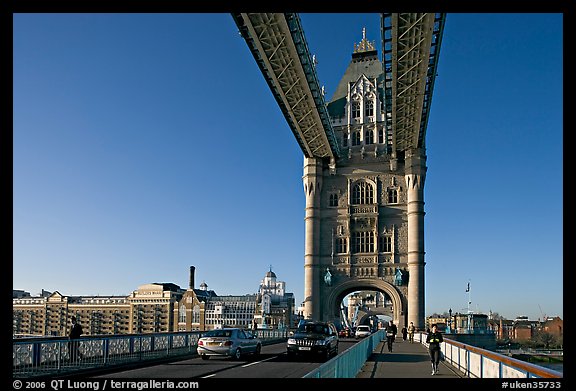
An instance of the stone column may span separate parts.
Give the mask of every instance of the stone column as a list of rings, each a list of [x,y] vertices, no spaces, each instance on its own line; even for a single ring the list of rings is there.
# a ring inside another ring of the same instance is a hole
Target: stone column
[[[304,157],[304,169],[303,182],[306,200],[305,219],[305,254],[304,258],[305,262],[304,269],[305,274],[304,297],[304,317],[319,320],[321,316],[320,311],[320,245],[320,198],[322,183],[322,163],[321,159]]]
[[[424,257],[425,253],[424,248],[424,193],[423,193],[426,171],[427,169],[425,151],[420,149],[407,151],[405,165],[405,177],[407,188],[407,209],[408,231],[408,270],[409,274],[408,287],[408,323],[413,322],[415,326],[420,329],[425,329],[425,278],[424,268],[425,264]]]

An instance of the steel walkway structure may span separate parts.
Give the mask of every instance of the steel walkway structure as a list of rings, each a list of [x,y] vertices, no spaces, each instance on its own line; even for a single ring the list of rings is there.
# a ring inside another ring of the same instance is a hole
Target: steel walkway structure
[[[309,52],[299,16],[293,13],[236,13],[232,16],[256,61],[300,146],[306,157],[330,158],[333,164],[341,152],[327,113],[326,105],[315,70],[313,58]],[[426,131],[445,19],[445,13],[385,13],[381,15],[382,60],[385,71],[385,105],[387,130],[392,134],[392,156],[413,148],[424,148]]]

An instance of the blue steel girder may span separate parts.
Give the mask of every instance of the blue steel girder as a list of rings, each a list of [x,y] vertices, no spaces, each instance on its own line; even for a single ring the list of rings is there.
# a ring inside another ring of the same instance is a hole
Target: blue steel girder
[[[445,13],[386,13],[381,15],[382,50],[385,74],[385,95],[386,127],[392,135],[392,144],[393,153],[415,148],[424,148],[426,131],[438,60],[445,20]]]
[[[329,158],[333,162],[340,154],[338,143],[329,118],[323,94],[319,86],[314,64],[307,45],[298,15],[291,13],[233,13],[232,16],[264,76],[294,135],[305,156],[312,157]]]

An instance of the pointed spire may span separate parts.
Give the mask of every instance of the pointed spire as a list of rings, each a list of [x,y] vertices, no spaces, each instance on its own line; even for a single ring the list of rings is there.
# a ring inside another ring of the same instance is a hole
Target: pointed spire
[[[363,52],[372,51],[376,50],[374,41],[371,42],[366,39],[366,29],[367,28],[363,27],[362,32],[362,41],[358,44],[354,44],[354,53],[358,53]]]

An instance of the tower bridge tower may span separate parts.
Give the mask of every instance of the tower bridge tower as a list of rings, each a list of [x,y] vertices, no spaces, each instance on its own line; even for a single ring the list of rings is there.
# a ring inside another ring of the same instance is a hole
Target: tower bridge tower
[[[338,320],[341,300],[349,293],[360,290],[374,290],[384,293],[393,302],[393,317],[396,323],[402,325],[411,321],[416,325],[424,326],[424,273],[423,188],[426,170],[426,157],[423,147],[395,154],[392,148],[391,113],[386,111],[385,91],[386,75],[374,44],[367,40],[364,30],[362,40],[354,46],[351,61],[327,107],[331,122],[341,153],[334,165],[322,158],[305,157],[303,181],[306,198],[305,227],[305,317],[327,320]]]
[[[412,322],[419,328],[425,328],[424,303],[424,185],[427,168],[426,164],[425,137],[445,17],[443,13],[381,13],[382,57],[380,61],[374,42],[369,42],[364,29],[361,41],[354,46],[351,60],[331,100],[327,105],[315,71],[315,57],[310,54],[297,13],[232,14],[304,155],[303,184],[305,194],[304,317],[320,320],[339,320],[342,300],[350,293],[363,290],[381,292],[391,304],[393,320],[400,326]]]

